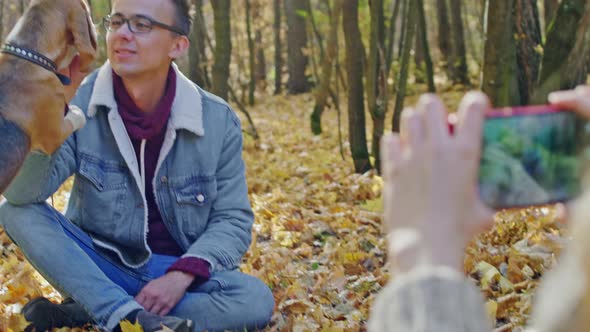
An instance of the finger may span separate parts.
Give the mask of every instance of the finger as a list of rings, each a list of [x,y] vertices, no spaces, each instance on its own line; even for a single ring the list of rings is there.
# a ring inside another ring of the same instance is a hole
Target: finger
[[[157,302],[156,302],[149,311],[155,314],[160,315],[161,315],[161,311],[163,310],[165,305],[161,303]]]
[[[390,179],[394,176],[394,172],[395,168],[399,164],[402,159],[402,150],[401,141],[399,135],[391,133],[384,135],[381,141],[381,149],[382,161],[381,169],[383,173],[384,178],[386,181]]]
[[[425,140],[424,135],[423,123],[421,114],[417,112],[412,108],[406,108],[402,113],[401,125],[400,130],[400,134],[404,144],[414,148],[422,146]]]
[[[154,302],[153,298],[150,297],[145,295],[144,293],[140,292],[141,293],[136,296],[136,300],[139,304],[143,306],[146,311],[151,311],[152,306],[153,308]]]
[[[135,296],[135,299],[137,303],[143,306],[144,306],[145,300],[145,295],[141,292]]]
[[[577,113],[585,118],[590,119],[590,86],[580,86],[573,90],[556,91],[549,94],[548,99],[550,103],[561,108],[571,109]]]
[[[165,305],[159,310],[158,315],[163,316],[165,316],[171,311],[172,307]]]
[[[567,223],[569,216],[568,210],[572,207],[569,206],[570,204],[559,203],[555,205],[555,218],[556,222],[564,224],[568,224]]]
[[[484,93],[477,91],[469,91],[463,98],[459,107],[459,123],[456,136],[457,140],[468,143],[476,143],[479,149],[479,143],[481,140],[482,129],[485,118],[485,114],[490,108],[490,101]]]
[[[417,110],[423,113],[425,132],[426,138],[432,142],[439,142],[448,138],[449,137],[449,133],[447,121],[447,111],[443,103],[440,98],[433,94],[423,94],[418,101]]]

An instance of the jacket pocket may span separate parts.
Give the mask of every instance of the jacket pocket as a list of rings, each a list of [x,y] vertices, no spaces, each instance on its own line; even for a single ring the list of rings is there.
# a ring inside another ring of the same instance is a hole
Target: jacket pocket
[[[78,173],[83,177],[93,184],[98,191],[106,191],[126,188],[126,181],[125,176],[126,168],[115,161],[102,160],[96,157],[86,154],[81,154],[80,161],[80,167]]]
[[[198,206],[206,206],[211,204],[215,199],[217,195],[217,189],[215,177],[211,176],[200,176],[196,177],[187,178],[183,183],[176,182],[178,183],[173,190],[177,203],[182,204],[188,204]]]
[[[76,179],[79,198],[79,214],[81,215],[82,223],[81,227],[87,231],[100,236],[120,241],[128,241],[128,229],[125,230],[121,229],[123,223],[119,222],[123,219],[125,201],[127,196],[131,196],[127,188],[127,172],[126,168],[115,161],[103,160],[87,154],[82,154],[80,158],[80,165]]]
[[[217,196],[217,183],[214,176],[191,176],[171,179],[170,184],[173,195],[176,201],[176,207],[175,207],[177,218],[179,217],[180,229],[187,238],[189,244],[195,241],[206,227],[211,208]]]

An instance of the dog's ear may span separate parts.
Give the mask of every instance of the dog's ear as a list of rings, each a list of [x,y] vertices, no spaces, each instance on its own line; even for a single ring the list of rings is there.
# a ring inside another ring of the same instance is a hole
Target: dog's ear
[[[97,42],[96,32],[91,18],[89,9],[84,0],[80,0],[78,5],[72,6],[68,16],[68,27],[73,37],[74,46],[75,46],[80,56],[81,64],[81,70],[88,70],[96,56]]]

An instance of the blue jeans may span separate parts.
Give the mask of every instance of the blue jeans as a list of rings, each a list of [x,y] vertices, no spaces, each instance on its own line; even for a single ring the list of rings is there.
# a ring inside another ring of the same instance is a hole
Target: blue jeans
[[[65,296],[71,297],[93,316],[97,324],[104,330],[112,330],[127,314],[136,309],[144,309],[134,299],[135,295],[150,281],[163,275],[168,267],[178,259],[177,257],[154,254],[144,266],[134,269],[124,266],[116,256],[110,256],[97,253],[89,236],[52,207],[45,203],[20,206],[3,203],[0,207],[0,223],[32,264],[53,286]],[[257,278],[235,271],[214,272],[208,281],[195,287],[189,288],[186,294],[168,315],[192,320],[195,331],[242,330],[261,328],[267,325],[272,315],[274,300],[269,288]]]

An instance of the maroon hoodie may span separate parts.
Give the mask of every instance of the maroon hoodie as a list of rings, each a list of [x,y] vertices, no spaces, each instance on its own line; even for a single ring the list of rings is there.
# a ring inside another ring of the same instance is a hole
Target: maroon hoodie
[[[164,94],[155,111],[148,113],[144,112],[137,106],[129,95],[120,76],[113,71],[113,84],[115,99],[118,105],[118,109],[134,148],[139,165],[142,165],[141,156],[141,144],[145,139],[144,158],[143,162],[145,173],[140,175],[145,179],[145,189],[148,212],[148,224],[147,243],[153,253],[180,257],[184,253],[182,249],[173,238],[165,225],[156,203],[152,179],[154,178],[159,155],[164,139],[168,122],[176,92],[176,74],[174,69],[170,66]],[[208,280],[210,276],[209,265],[205,260],[193,257],[179,258],[167,271],[175,270],[189,273],[195,276],[195,282],[199,283]]]

